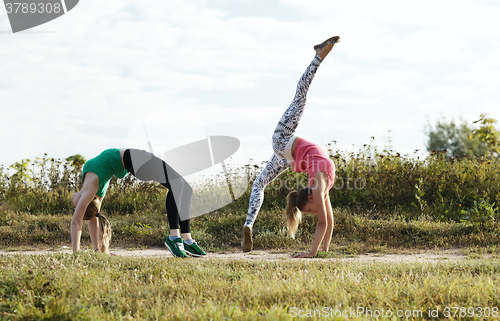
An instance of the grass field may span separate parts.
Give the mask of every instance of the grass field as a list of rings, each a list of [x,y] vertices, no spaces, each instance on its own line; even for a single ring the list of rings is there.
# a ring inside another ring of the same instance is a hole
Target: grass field
[[[358,215],[346,210],[335,209],[336,228],[331,253],[322,253],[315,259],[252,260],[147,258],[108,256],[85,251],[73,254],[16,255],[0,256],[0,318],[7,320],[228,320],[354,319],[448,319],[483,319],[486,314],[491,318],[497,317],[500,304],[500,251],[495,233],[462,223],[443,223],[427,221],[384,220]],[[58,217],[14,212],[4,209],[1,215],[4,225],[0,231],[3,249],[18,250],[69,245],[69,216]],[[140,248],[160,245],[167,230],[165,221],[153,215],[111,215],[115,232],[111,246]],[[306,216],[296,240],[290,240],[277,226],[283,223],[278,212],[264,210],[254,228],[256,247],[286,253],[308,249],[314,232],[315,216]],[[244,216],[215,213],[193,220],[193,234],[201,245],[211,251],[239,251],[239,237]],[[460,261],[443,259],[436,262],[385,262],[345,261],[345,257],[354,258],[365,253],[409,253],[431,248],[436,250],[458,248],[468,258]],[[84,247],[91,245],[86,232],[83,239]]]
[[[476,258],[458,262],[418,263],[366,263],[316,259],[260,261],[201,259],[153,259],[114,257],[88,252],[80,252],[75,254],[19,255],[1,257],[2,277],[0,283],[0,317],[9,320],[248,320],[288,320],[301,316],[316,319],[405,319],[482,319],[486,316],[497,319],[500,302],[500,263],[498,258]]]

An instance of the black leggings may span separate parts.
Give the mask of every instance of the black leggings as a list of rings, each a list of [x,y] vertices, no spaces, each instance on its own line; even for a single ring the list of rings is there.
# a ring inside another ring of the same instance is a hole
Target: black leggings
[[[190,210],[191,200],[193,192],[191,186],[185,181],[183,177],[176,172],[167,164],[162,160],[147,151],[135,149],[127,149],[124,154],[123,160],[126,169],[137,178],[143,181],[156,181],[169,190],[166,199],[166,210],[169,223],[171,229],[180,229],[181,233],[190,233]]]

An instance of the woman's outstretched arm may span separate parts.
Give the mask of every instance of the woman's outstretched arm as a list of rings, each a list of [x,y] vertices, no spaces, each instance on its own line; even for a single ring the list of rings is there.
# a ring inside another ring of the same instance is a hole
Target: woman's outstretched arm
[[[88,206],[95,196],[99,186],[99,179],[96,174],[88,172],[85,176],[85,180],[82,189],[73,196],[73,204],[75,207],[75,211],[71,223],[71,236],[73,251],[78,251],[80,248],[80,243],[82,231],[83,218],[85,214],[86,210]]]

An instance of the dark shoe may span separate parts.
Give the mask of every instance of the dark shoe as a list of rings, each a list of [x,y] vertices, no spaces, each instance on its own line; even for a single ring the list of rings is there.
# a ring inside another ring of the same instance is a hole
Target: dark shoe
[[[326,40],[322,43],[314,46],[314,50],[317,52],[327,45],[332,43],[334,44],[339,42],[340,41],[340,37],[339,36],[335,36]]]
[[[252,251],[253,245],[252,235],[252,231],[251,227],[247,226],[244,226],[242,233],[242,248],[243,252],[248,252]]]

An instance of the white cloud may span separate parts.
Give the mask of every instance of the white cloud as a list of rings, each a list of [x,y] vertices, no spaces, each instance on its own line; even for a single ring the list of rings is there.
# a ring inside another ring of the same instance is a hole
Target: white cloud
[[[347,98],[340,97],[334,96],[317,97],[313,96],[308,98],[308,103],[311,104],[325,105],[334,106],[357,105],[371,105],[375,104],[380,101],[374,97],[352,98],[351,99]],[[321,109],[321,113],[325,115],[331,115],[336,113],[336,111],[325,109]]]
[[[419,109],[428,110],[438,110],[443,108],[445,106],[441,103],[426,103],[419,106],[418,107]]]
[[[430,61],[451,60],[462,61],[471,58],[471,54],[463,49],[464,45],[472,39],[479,37],[498,37],[500,33],[499,23],[497,18],[500,14],[500,7],[484,6],[473,0],[454,1],[450,0],[436,2],[431,0],[413,2],[392,0],[376,1],[349,0],[331,1],[283,0],[282,3],[292,6],[311,17],[321,17],[329,20],[331,32],[341,35],[348,51],[352,55],[369,58],[396,57],[400,59],[416,61]]]
[[[412,83],[424,76],[417,72],[391,70],[389,71],[383,71],[376,73],[369,74],[367,73],[362,73],[358,74],[345,83],[343,87],[347,89],[361,91],[368,93],[399,94],[413,90]]]
[[[449,101],[458,101],[471,98],[478,97],[480,94],[474,88],[468,87],[445,86],[440,87],[427,89],[431,92],[437,93],[443,95],[444,95],[445,99]]]

